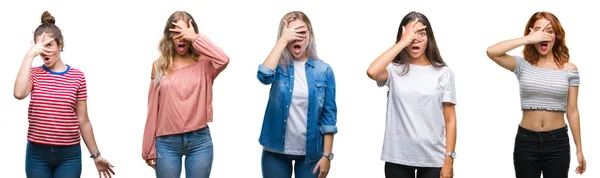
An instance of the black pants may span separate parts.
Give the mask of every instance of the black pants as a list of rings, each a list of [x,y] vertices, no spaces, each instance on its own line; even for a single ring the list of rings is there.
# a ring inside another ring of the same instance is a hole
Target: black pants
[[[515,172],[517,178],[540,178],[541,173],[543,172],[544,178],[567,178],[568,174],[570,159],[570,146],[567,126],[555,130],[540,132],[529,130],[519,126],[515,141],[513,156]]]
[[[441,168],[423,167],[416,167],[397,164],[386,162],[385,165],[385,174],[386,178],[415,178],[415,170],[416,172],[416,177],[419,178],[439,178],[440,176]]]

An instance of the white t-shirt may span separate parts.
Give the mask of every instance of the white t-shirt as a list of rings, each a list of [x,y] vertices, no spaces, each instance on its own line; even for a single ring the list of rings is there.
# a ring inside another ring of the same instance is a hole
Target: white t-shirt
[[[293,60],[294,73],[292,76],[294,80],[294,84],[293,89],[292,98],[289,110],[288,118],[286,122],[286,127],[285,142],[284,153],[292,155],[305,155],[306,149],[307,116],[308,108],[308,87],[306,78],[305,65],[306,62],[302,62]]]
[[[445,126],[445,122],[443,112],[443,102],[448,102],[456,104],[456,98],[453,72],[447,67],[436,68],[432,66],[422,66],[410,64],[409,72],[401,76],[400,74],[403,70],[404,65],[391,64],[386,67],[388,71],[388,80],[384,83],[377,83],[379,87],[388,86],[389,90],[388,95],[386,127],[381,159],[384,161],[403,165],[419,167],[442,167],[445,158],[444,154],[446,149]]]

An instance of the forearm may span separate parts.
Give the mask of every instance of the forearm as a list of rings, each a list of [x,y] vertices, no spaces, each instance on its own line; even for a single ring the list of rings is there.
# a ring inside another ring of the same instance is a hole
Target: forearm
[[[368,76],[372,79],[376,79],[378,75],[385,71],[385,69],[393,60],[406,46],[406,45],[400,43],[396,43],[396,44],[382,54],[374,61],[372,63],[369,67],[367,71]]]
[[[14,85],[14,97],[18,99],[22,99],[26,97],[29,93],[31,88],[29,87],[30,83],[29,79],[30,75],[32,62],[34,58],[28,55],[26,55],[23,60]]]
[[[526,36],[518,38],[503,41],[491,46],[487,49],[487,55],[490,57],[498,57],[506,54],[507,52],[516,48],[523,45],[529,44],[529,41]]]
[[[279,40],[278,40],[276,44],[272,50],[263,63],[264,66],[274,71],[275,71],[283,52],[287,46],[287,43],[281,39]]]
[[[85,143],[87,147],[90,154],[94,154],[98,153],[98,149],[96,144],[92,126],[90,122],[82,122],[84,123],[80,123],[80,129],[83,140]]]
[[[457,133],[456,132],[456,121],[451,121],[446,123],[446,152],[453,152],[455,151],[456,137]]]
[[[196,34],[198,35],[194,38],[193,45],[194,49],[200,53],[201,54],[206,56],[213,64],[217,73],[220,73],[228,64],[230,59],[229,58],[222,49],[217,46],[207,37],[202,34]]]
[[[580,129],[580,117],[578,112],[574,112],[576,113],[571,113],[566,116],[569,118],[567,118],[571,129],[574,141],[576,145],[576,149],[578,153],[581,152],[582,152],[582,147]]]
[[[332,133],[328,133],[330,134],[325,134],[324,137],[324,149],[323,151],[327,153],[332,153],[333,142],[334,134]]]

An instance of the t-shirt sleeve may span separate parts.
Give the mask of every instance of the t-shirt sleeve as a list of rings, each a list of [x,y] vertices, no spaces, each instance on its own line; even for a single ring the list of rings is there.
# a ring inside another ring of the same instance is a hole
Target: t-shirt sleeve
[[[443,75],[441,79],[442,86],[443,90],[443,97],[442,95],[443,102],[448,102],[453,104],[457,104],[456,94],[455,83],[455,79],[454,74],[452,70],[448,69]]]
[[[34,83],[37,79],[37,71],[36,73],[37,69],[36,71],[37,68],[31,68],[29,78],[30,83],[34,84]]]
[[[579,71],[571,71],[569,72],[569,76],[568,80],[569,86],[579,86],[580,84],[580,78]]]
[[[516,64],[514,69],[513,72],[514,73],[517,75],[519,75],[521,71],[521,69],[525,62],[527,62],[523,57],[519,56],[514,56],[515,60],[516,60]]]
[[[87,100],[87,86],[85,76],[82,74],[81,76],[80,83],[79,87],[77,91],[77,99],[78,101],[82,101]]]
[[[379,82],[379,81],[376,82],[378,87],[388,86],[389,88],[389,84],[392,77],[393,67],[391,63],[386,67],[387,73],[388,71],[388,76],[386,81]]]

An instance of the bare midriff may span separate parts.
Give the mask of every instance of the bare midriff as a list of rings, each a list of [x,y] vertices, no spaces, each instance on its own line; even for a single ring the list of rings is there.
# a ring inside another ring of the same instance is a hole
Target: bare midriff
[[[565,113],[563,112],[548,111],[534,110],[524,110],[523,113],[523,117],[520,126],[527,129],[538,132],[543,131],[548,131],[558,129],[567,125],[564,118]]]

